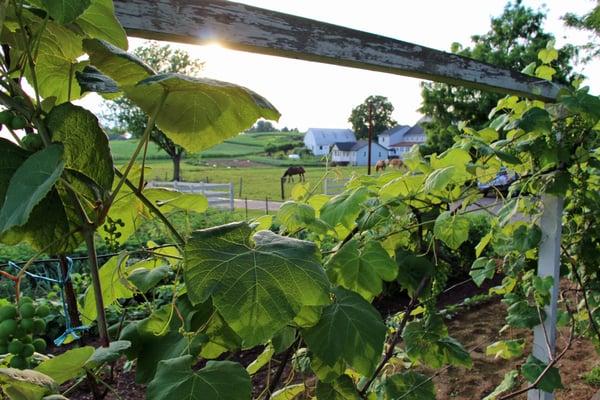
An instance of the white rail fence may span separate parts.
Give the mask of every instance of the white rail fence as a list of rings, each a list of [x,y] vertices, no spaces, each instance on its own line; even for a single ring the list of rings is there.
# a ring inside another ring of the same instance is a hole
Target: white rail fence
[[[172,189],[180,192],[189,193],[196,193],[203,194],[207,199],[210,207],[229,208],[232,212],[234,209],[234,187],[233,183],[215,183],[193,182],[167,181],[149,181],[147,187],[163,188]]]
[[[339,194],[344,191],[345,186],[348,182],[349,178],[335,179],[326,178],[323,182],[323,193],[327,195],[335,195]]]

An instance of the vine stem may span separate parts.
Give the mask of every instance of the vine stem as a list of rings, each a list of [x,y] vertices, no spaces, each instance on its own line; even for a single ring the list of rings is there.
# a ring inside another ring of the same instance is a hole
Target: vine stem
[[[78,312],[77,301],[75,293],[72,282],[69,276],[69,270],[66,255],[59,255],[59,260],[61,271],[62,276],[64,280],[65,299],[67,303],[67,308],[70,320],[72,325],[79,326],[81,325],[81,323]]]
[[[401,341],[404,328],[408,322],[411,312],[419,304],[418,297],[425,287],[429,279],[426,275],[421,281],[414,295],[405,310],[404,315],[399,327],[392,337],[387,350],[382,360],[371,377],[366,383],[359,393],[362,398],[365,398],[366,393],[373,382],[387,363],[394,355],[395,346]]]
[[[94,237],[94,229],[89,228],[84,231],[84,235],[89,258],[90,270],[96,305],[98,330],[101,344],[104,347],[108,347],[110,343],[104,308],[100,278]]]
[[[270,399],[272,394],[276,388],[282,376],[284,371],[287,364],[291,358],[294,351],[295,346],[299,341],[299,337],[287,350],[282,361],[281,362],[274,376],[272,381],[268,384],[268,395],[267,399]]]
[[[125,182],[125,180],[130,172],[139,154],[144,147],[154,127],[157,117],[169,94],[169,93],[166,89],[162,94],[154,111],[148,120],[148,122],[143,134],[126,167],[125,171],[121,174],[121,178],[114,190],[109,201],[108,207],[106,207],[106,213],[114,201],[121,188]]]
[[[138,187],[137,187],[122,173],[117,169],[115,167],[115,174],[121,178],[125,184],[136,196],[155,216],[161,220],[173,235],[177,241],[181,245],[185,245],[185,239],[181,235],[164,214],[160,211],[156,205],[145,196],[143,194]]]

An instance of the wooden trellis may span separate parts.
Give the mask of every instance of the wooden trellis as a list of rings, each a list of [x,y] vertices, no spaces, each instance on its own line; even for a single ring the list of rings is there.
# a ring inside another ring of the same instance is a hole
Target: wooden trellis
[[[114,0],[117,15],[129,35],[144,38],[194,44],[205,44],[216,41],[228,48],[256,53],[285,57],[395,74],[519,96],[551,102],[556,99],[560,86],[547,81],[456,55],[386,37],[300,17],[223,0]],[[555,349],[557,300],[559,281],[561,222],[563,199],[548,195],[543,198],[544,210],[541,222],[543,235],[539,250],[538,275],[555,277],[550,306],[546,307],[547,318],[544,325],[553,353]],[[541,325],[535,328],[533,350],[534,356],[545,362],[549,361],[544,331]],[[532,389],[528,395],[529,400],[552,400],[554,395]]]

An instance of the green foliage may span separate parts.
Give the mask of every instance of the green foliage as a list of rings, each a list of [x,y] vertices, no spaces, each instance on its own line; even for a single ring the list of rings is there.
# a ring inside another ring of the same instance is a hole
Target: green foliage
[[[374,138],[381,133],[397,124],[392,115],[394,108],[390,101],[385,96],[369,96],[359,105],[353,109],[348,120],[352,126],[353,131],[358,139],[368,138],[369,120],[369,116],[371,116]],[[368,112],[371,108],[371,114]]]
[[[84,372],[82,368],[90,357],[94,354],[94,348],[89,346],[69,350],[62,354],[47,360],[39,364],[34,370],[47,375],[53,379],[59,385],[72,379],[80,375]]]
[[[184,356],[163,361],[159,364],[156,376],[149,384],[147,398],[151,400],[165,400],[179,397],[193,399],[222,400],[251,399],[251,383],[250,378],[246,371],[237,363],[226,361],[209,361],[206,366],[198,371],[192,371],[194,356]]]
[[[327,365],[334,366],[339,360],[343,360],[356,370],[368,377],[375,369],[381,353],[385,336],[385,327],[378,312],[366,301],[361,297],[353,292],[342,288],[338,288],[333,291],[335,297],[333,303],[325,308],[318,323],[314,326],[305,330],[302,335],[312,351]],[[339,332],[344,332],[343,336],[339,336]]]
[[[381,399],[385,400],[389,400],[401,398],[409,400],[435,400],[436,396],[436,393],[433,382],[424,375],[410,371],[393,375],[385,379],[380,390],[382,393]]]
[[[600,387],[600,368],[599,366],[595,366],[583,376],[584,381],[588,384],[595,387]]]
[[[321,305],[328,303],[328,282],[320,266],[315,246],[311,243],[279,236],[267,231],[262,231],[255,234],[250,242],[252,230],[246,223],[237,223],[196,232],[187,244],[185,253],[186,263],[184,274],[190,300],[195,304],[202,303],[211,297],[216,307],[227,322],[242,338],[246,346],[252,346],[265,341],[294,318],[302,306]],[[223,267],[218,269],[213,268],[215,261]]]
[[[563,387],[558,369],[552,366],[544,375],[536,387],[543,391],[551,393],[556,389],[564,388]],[[546,365],[538,359],[531,355],[527,359],[526,363],[522,365],[521,370],[524,377],[531,383],[535,382],[537,379],[545,369]]]

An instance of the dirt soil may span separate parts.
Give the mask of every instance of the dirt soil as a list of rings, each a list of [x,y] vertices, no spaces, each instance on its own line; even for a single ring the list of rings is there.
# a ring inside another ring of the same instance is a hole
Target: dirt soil
[[[525,338],[527,343],[531,343],[532,337],[530,331],[511,329],[498,336],[498,332],[504,324],[505,306],[497,300],[463,314],[448,323],[449,333],[470,350],[473,361],[473,368],[469,370],[462,368],[450,367],[434,379],[438,399],[449,399],[464,400],[481,399],[491,392],[502,381],[504,374],[512,369],[520,369],[530,351],[530,346],[525,349],[525,356],[519,359],[508,360],[496,359],[485,355],[485,347],[494,341],[518,338]],[[599,389],[590,386],[583,381],[581,376],[600,363],[600,358],[589,341],[575,338],[570,349],[557,365],[561,373],[562,383],[565,388],[556,392],[556,400],[589,400]],[[567,344],[569,334],[568,330],[561,330],[557,340],[558,352]],[[425,375],[436,372],[424,370]],[[516,399],[527,399],[524,394]]]

